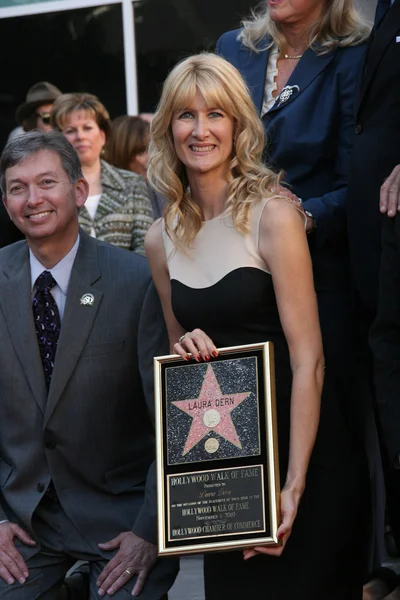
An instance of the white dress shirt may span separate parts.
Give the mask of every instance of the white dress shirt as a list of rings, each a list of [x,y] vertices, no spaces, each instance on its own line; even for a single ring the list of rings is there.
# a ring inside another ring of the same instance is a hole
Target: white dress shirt
[[[274,93],[277,89],[277,82],[278,72],[277,61],[278,61],[280,52],[278,47],[275,45],[270,48],[270,49],[267,67],[263,102],[261,116],[262,117],[270,110],[277,100],[277,96],[274,96]]]
[[[66,256],[51,269],[46,269],[34,255],[31,250],[29,251],[30,257],[30,262],[32,289],[32,298],[36,291],[36,287],[35,282],[42,272],[46,270],[49,270],[57,284],[51,289],[51,293],[57,305],[59,311],[60,319],[62,322],[65,307],[67,292],[73,264],[78,250],[80,238],[78,234],[76,242]]]

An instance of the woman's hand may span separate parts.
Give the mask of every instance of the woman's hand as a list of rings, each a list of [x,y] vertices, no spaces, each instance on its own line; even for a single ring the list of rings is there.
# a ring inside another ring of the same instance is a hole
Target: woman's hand
[[[253,548],[246,549],[243,551],[244,559],[247,560],[259,554],[266,554],[272,556],[279,557],[282,553],[285,547],[287,541],[291,533],[294,520],[297,514],[298,507],[301,497],[301,493],[296,489],[285,485],[281,492],[281,509],[282,523],[278,529],[277,536],[279,540],[282,540],[282,545],[274,548],[266,546],[262,546]]]
[[[179,338],[178,342],[174,344],[174,352],[186,360],[190,360],[192,358],[199,362],[205,361],[209,361],[211,356],[215,357],[218,356],[218,351],[212,340],[205,334],[205,332],[199,329],[196,329],[190,332],[187,332]]]

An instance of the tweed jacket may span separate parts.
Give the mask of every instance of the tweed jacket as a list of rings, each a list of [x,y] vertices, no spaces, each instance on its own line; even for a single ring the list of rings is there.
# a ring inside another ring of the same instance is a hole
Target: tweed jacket
[[[94,220],[93,221],[84,205],[80,212],[79,219],[80,225],[85,232],[90,234],[93,227],[98,240],[108,242],[121,248],[144,254],[144,237],[153,220],[151,203],[148,188],[144,178],[132,172],[113,167],[102,159],[101,164],[101,182],[103,190]]]

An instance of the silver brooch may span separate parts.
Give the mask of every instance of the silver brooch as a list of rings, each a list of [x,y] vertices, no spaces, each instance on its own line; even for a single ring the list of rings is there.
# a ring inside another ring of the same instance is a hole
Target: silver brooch
[[[299,92],[300,90],[299,86],[298,85],[294,85],[292,86],[285,86],[282,90],[279,96],[279,99],[278,106],[281,106],[281,104],[285,103],[290,99],[294,92]]]
[[[83,295],[80,300],[80,304],[86,306],[92,306],[94,303],[94,297],[91,293],[87,293]]]

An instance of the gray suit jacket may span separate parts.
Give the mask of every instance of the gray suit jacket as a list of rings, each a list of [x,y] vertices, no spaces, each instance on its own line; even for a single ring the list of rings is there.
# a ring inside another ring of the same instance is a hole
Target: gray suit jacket
[[[152,284],[147,259],[92,239],[81,231],[81,240],[71,276],[53,375],[48,397],[33,322],[29,256],[27,242],[19,242],[0,250],[0,520],[7,518],[20,524],[32,534],[31,517],[51,479],[64,510],[85,538],[96,544],[129,530],[150,541],[156,542],[156,508],[154,471],[147,476],[154,457],[154,442],[151,415],[153,404],[153,383],[152,356],[167,349],[167,342],[157,295]],[[80,299],[86,293],[94,294],[93,306],[81,304]]]

